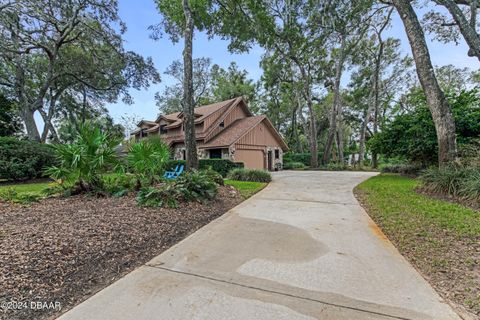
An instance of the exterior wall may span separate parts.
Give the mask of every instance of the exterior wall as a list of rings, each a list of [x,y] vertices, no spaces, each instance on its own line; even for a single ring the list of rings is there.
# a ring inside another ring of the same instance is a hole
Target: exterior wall
[[[202,123],[198,124],[196,124],[195,127],[195,132],[198,134],[202,133],[204,129],[204,124]]]
[[[223,150],[222,148],[222,159],[230,159],[230,152],[228,148],[224,148]]]
[[[261,123],[257,125],[254,129],[248,132],[247,134],[237,141],[237,144],[242,145],[258,145],[262,146],[281,147],[280,144],[267,126],[263,120]]]
[[[272,170],[281,170],[283,166],[283,152],[279,142],[271,132],[268,126],[263,121],[238,141],[235,145],[235,161],[240,161],[245,163],[245,167],[250,168],[246,161],[239,159],[244,159],[248,155],[253,155],[254,160],[247,160],[253,168],[259,168],[258,154],[254,154],[253,152],[245,152],[241,150],[261,150],[263,154],[263,161],[261,169],[268,169],[268,151],[272,151],[271,164]],[[279,150],[279,158],[275,160],[275,150]]]
[[[178,160],[185,160],[183,156],[183,152],[185,149],[185,145],[182,143],[178,143],[173,146],[173,159]],[[200,147],[197,147],[197,153],[198,159],[207,159],[208,157],[208,151]]]
[[[167,136],[174,136],[182,134],[182,130],[181,125],[180,127],[169,129],[168,130]]]
[[[228,107],[223,107],[209,115],[209,116],[205,118],[204,122],[204,126],[205,130],[208,130],[213,123],[218,120]]]
[[[234,121],[247,117],[248,115],[244,109],[241,105],[242,104],[238,104],[226,114],[224,120],[223,119],[224,125],[223,129],[216,124],[217,125],[208,135],[206,138],[207,140],[215,136],[234,122]],[[205,123],[205,128],[209,128],[208,127]]]

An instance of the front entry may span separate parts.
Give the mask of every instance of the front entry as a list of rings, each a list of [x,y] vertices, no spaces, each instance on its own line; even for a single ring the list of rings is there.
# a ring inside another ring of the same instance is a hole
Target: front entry
[[[270,149],[267,153],[267,165],[268,171],[272,171],[273,170],[272,163],[272,152]]]

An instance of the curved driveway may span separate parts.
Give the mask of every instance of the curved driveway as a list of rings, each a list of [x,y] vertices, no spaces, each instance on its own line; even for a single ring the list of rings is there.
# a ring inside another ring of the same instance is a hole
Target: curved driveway
[[[65,314],[61,319],[219,319],[356,319],[392,319],[451,320],[459,318],[416,271],[397,251],[358,204],[352,193],[353,187],[374,174],[357,172],[286,171],[274,174],[273,182],[264,190],[146,264]]]

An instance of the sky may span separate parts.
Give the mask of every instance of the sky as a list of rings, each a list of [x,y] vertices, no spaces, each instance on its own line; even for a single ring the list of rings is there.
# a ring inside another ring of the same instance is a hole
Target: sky
[[[121,19],[126,23],[127,31],[124,36],[126,49],[134,51],[146,57],[152,57],[157,69],[161,74],[162,80],[161,84],[152,85],[146,90],[139,91],[132,89],[130,92],[135,101],[131,106],[120,102],[106,105],[114,120],[119,121],[123,114],[134,115],[141,119],[155,119],[159,110],[155,103],[154,96],[156,92],[162,91],[164,87],[173,83],[173,79],[163,73],[173,60],[182,59],[182,41],[174,45],[166,34],[160,41],[154,41],[149,37],[150,33],[148,27],[159,22],[160,17],[153,0],[119,0],[120,12]],[[211,58],[213,63],[225,68],[234,60],[241,69],[247,70],[250,78],[257,80],[261,77],[262,71],[259,64],[263,50],[259,47],[255,47],[247,54],[231,54],[227,49],[228,41],[217,38],[209,39],[203,34],[196,32],[193,47],[193,58],[206,57]],[[427,40],[433,64],[437,66],[452,64],[458,67],[468,67],[475,70],[480,66],[478,60],[467,56],[467,47],[465,43],[461,43],[457,46],[453,44],[443,44],[432,40],[428,35]],[[385,32],[385,38],[389,36],[401,39],[401,49],[404,54],[412,54],[400,17],[395,14],[392,21],[392,27]]]

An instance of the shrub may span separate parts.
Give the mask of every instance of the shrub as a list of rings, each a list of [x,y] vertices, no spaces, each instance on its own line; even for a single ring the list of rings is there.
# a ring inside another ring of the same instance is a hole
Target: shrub
[[[137,202],[140,206],[153,207],[162,207],[167,206],[173,208],[178,207],[178,201],[182,195],[180,190],[176,188],[173,182],[168,182],[156,188],[154,187],[149,187],[143,188],[139,191],[136,198]]]
[[[287,170],[292,169],[302,169],[306,168],[306,165],[304,163],[300,162],[285,162],[283,166],[283,169]]]
[[[129,168],[135,175],[137,179],[137,186],[139,187],[143,184],[151,185],[160,180],[167,164],[170,154],[169,147],[159,138],[152,138],[148,139],[145,139],[130,146],[127,158]]]
[[[196,171],[192,172],[187,172],[175,180],[166,182],[155,188],[154,187],[142,188],[137,195],[137,204],[144,206],[163,207],[161,206],[177,207],[179,201],[195,201],[204,202],[213,199],[217,192],[217,185],[212,178],[214,174],[203,171]],[[215,173],[215,174],[218,179],[219,174]]]
[[[475,169],[470,167],[463,167],[455,165],[439,168],[433,167],[426,170],[420,177],[420,178],[423,183],[426,190],[437,193],[448,194],[454,196],[459,196],[465,193],[464,195],[468,195],[468,191],[470,187],[474,187],[476,178],[471,177],[476,177],[479,173],[479,169]],[[471,184],[466,182],[471,178]]]
[[[304,164],[304,166],[310,166],[310,153],[294,153],[288,152],[290,153],[285,153],[283,156],[283,162],[285,163],[289,163],[296,162],[296,163],[300,162]],[[317,157],[320,164],[323,155],[324,154],[319,152]]]
[[[244,164],[241,162],[234,162],[230,160],[226,159],[199,159],[199,170],[210,169],[214,170],[222,175],[222,177],[226,177],[231,170],[237,168],[243,168]],[[186,165],[186,160],[169,160],[166,166],[166,170],[174,170],[177,165]]]
[[[233,169],[229,174],[229,179],[234,180],[242,181],[261,182],[270,182],[271,180],[271,175],[268,171],[252,169]]]
[[[125,195],[136,187],[136,182],[137,180],[135,176],[130,174],[116,173],[108,174],[102,176],[102,180],[103,190],[110,194],[114,196],[121,196]]]
[[[345,164],[339,163],[334,163],[332,162],[327,165],[326,169],[332,171],[342,171],[347,169],[347,166]]]
[[[480,169],[476,168],[478,169],[473,172],[468,176],[467,177],[466,181],[461,185],[459,193],[463,196],[467,198],[475,200],[480,201]]]
[[[412,164],[386,164],[380,166],[380,171],[383,173],[397,173],[407,175],[418,175],[423,169],[424,168],[420,165]]]
[[[42,177],[44,168],[55,164],[55,158],[52,152],[51,146],[34,141],[26,140],[22,140],[12,137],[0,137],[0,179],[4,179],[14,181],[25,180]]]
[[[50,176],[74,188],[76,192],[85,192],[103,190],[101,175],[106,172],[119,167],[120,163],[115,150],[120,141],[107,133],[103,133],[99,128],[88,122],[80,127],[74,143],[54,146],[55,154],[60,165],[50,167],[46,171]]]
[[[187,172],[179,177],[175,182],[175,185],[178,190],[180,190],[183,196],[184,200],[189,201],[194,201],[192,200],[203,202],[203,201],[212,199],[215,197],[217,190],[217,185],[205,172],[201,171],[196,171],[192,172]]]
[[[203,174],[205,174],[209,180],[210,180],[221,186],[225,185],[224,184],[224,180],[221,174],[220,174],[216,171],[210,168],[209,169],[203,170],[202,169]]]

